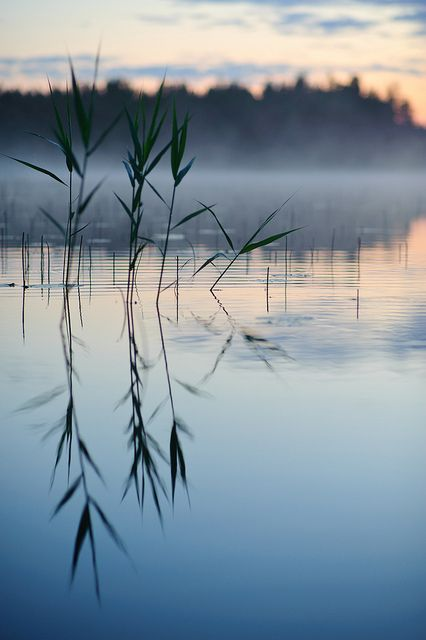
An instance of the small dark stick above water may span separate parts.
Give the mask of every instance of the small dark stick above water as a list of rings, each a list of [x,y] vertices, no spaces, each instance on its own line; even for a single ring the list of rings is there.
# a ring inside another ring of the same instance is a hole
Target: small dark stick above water
[[[180,257],[176,256],[176,306],[176,318],[177,324],[179,321],[179,258]]]
[[[267,269],[267,273],[266,290],[266,305],[267,311],[269,314],[269,277],[270,269],[268,265]]]

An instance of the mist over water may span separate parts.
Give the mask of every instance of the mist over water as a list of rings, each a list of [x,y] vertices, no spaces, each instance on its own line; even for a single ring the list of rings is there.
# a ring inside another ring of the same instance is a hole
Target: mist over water
[[[288,202],[271,227],[271,232],[296,227],[303,227],[299,232],[288,237],[288,241],[295,250],[308,250],[317,247],[355,250],[360,237],[365,245],[404,236],[411,221],[426,214],[426,189],[423,172],[417,171],[332,171],[319,168],[315,171],[249,170],[233,167],[222,170],[207,170],[195,165],[177,199],[175,217],[176,222],[199,207],[198,201],[215,206],[215,211],[233,236],[241,243],[259,221],[289,198]],[[34,175],[23,167],[11,167],[3,160],[2,165],[0,225],[11,243],[16,242],[22,233],[29,233],[32,241],[37,242],[42,233],[55,244],[63,242],[57,230],[39,210],[44,208],[60,221],[65,223],[67,212],[65,188]],[[89,177],[89,186],[104,177],[105,182],[94,199],[87,217],[89,224],[84,231],[85,240],[117,248],[124,247],[128,243],[127,220],[113,192],[128,198],[128,185],[125,172],[96,165]],[[184,245],[186,240],[194,243],[223,248],[223,239],[212,217],[208,212],[176,230],[175,242]],[[143,231],[146,236],[159,237],[166,229],[167,209],[148,188],[145,197]],[[158,172],[153,184],[167,202],[171,199],[171,190],[168,171]],[[284,247],[283,241],[273,248]]]

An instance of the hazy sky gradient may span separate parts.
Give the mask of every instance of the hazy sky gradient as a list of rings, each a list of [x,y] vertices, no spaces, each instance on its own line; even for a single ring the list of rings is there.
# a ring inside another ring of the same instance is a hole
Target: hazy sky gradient
[[[320,0],[290,1],[272,0],[105,0],[101,3],[87,0],[74,0],[71,6],[52,0],[18,0],[3,6],[0,21],[0,79],[3,87],[46,87],[46,72],[57,82],[66,76],[66,53],[71,53],[81,74],[88,77],[97,43],[102,39],[102,74],[103,79],[124,77],[150,89],[166,71],[170,81],[185,81],[197,88],[205,88],[216,82],[240,81],[257,89],[266,81],[290,80],[302,72],[313,81],[324,82],[331,77],[343,81],[355,73],[359,74],[365,89],[376,88],[383,96],[389,87],[398,87],[400,94],[411,101],[417,121],[426,123],[426,0],[361,0],[325,2]]]

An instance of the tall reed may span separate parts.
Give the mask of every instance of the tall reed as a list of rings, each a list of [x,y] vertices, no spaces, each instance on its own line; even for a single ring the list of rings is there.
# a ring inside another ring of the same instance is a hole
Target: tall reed
[[[43,140],[60,151],[65,161],[65,167],[68,177],[68,182],[50,170],[18,158],[7,156],[13,160],[33,170],[46,176],[67,188],[67,218],[65,227],[58,219],[45,209],[40,209],[44,216],[60,231],[64,238],[62,281],[65,286],[69,286],[71,282],[74,251],[78,236],[86,225],[82,226],[82,217],[104,180],[99,181],[89,192],[86,187],[89,159],[100,146],[121,117],[121,113],[117,115],[112,122],[97,138],[93,141],[94,117],[94,108],[99,61],[99,52],[96,57],[92,84],[87,105],[83,98],[83,89],[77,80],[72,60],[69,60],[71,80],[71,93],[67,87],[65,115],[60,112],[50,80],[48,83],[54,116],[53,138],[49,138],[31,131],[31,135]],[[74,138],[74,123],[76,126],[82,151],[78,155]]]

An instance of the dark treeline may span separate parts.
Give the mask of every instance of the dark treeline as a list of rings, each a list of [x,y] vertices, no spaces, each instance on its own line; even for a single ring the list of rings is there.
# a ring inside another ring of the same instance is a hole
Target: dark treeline
[[[188,110],[192,117],[190,125],[190,149],[203,166],[235,164],[262,167],[279,166],[298,169],[304,167],[406,167],[421,166],[426,163],[426,130],[413,124],[409,105],[392,97],[381,99],[373,93],[365,94],[360,89],[358,79],[354,77],[348,85],[333,83],[326,89],[310,86],[301,77],[295,84],[278,86],[267,84],[259,97],[254,97],[247,88],[237,85],[212,88],[203,95],[195,94],[183,86],[166,88],[166,96],[170,104],[174,98],[179,111]],[[31,131],[50,136],[53,120],[51,100],[47,94],[0,90],[0,151],[7,153],[24,153],[34,158],[45,152],[45,147],[37,140],[24,133]],[[112,81],[98,92],[96,102],[96,126],[100,132],[125,107],[132,113],[139,95],[124,81]],[[118,163],[129,145],[124,117],[105,143],[103,159],[109,164]],[[65,109],[66,97],[64,92],[55,91],[55,97],[61,109]],[[145,96],[147,112],[152,109],[153,97]]]

